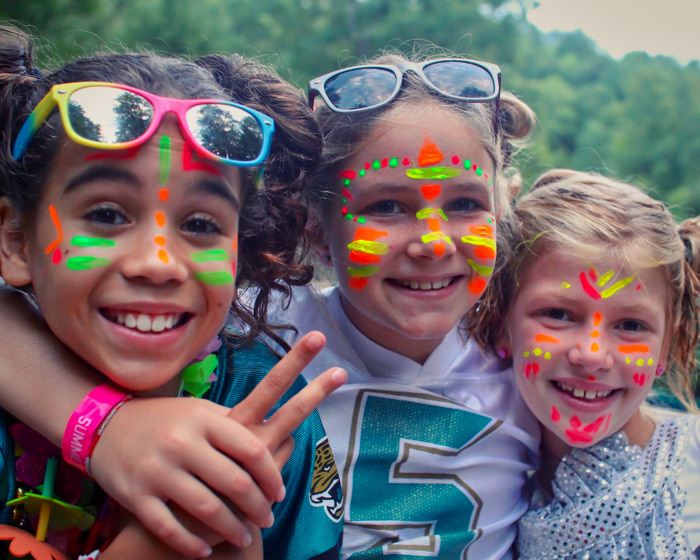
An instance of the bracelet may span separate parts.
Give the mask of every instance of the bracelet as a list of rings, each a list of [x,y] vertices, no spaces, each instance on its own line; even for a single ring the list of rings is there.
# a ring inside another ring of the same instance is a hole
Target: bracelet
[[[116,389],[112,386],[104,384],[95,388],[88,393],[70,416],[62,440],[62,454],[65,461],[83,472],[89,473],[90,460],[93,450],[105,427],[114,414],[132,396]]]

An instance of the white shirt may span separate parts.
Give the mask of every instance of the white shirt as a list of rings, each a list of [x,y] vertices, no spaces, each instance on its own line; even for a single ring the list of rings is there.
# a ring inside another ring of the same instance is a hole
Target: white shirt
[[[495,359],[483,353],[471,339],[466,342],[456,326],[422,365],[368,339],[352,324],[343,310],[337,288],[320,294],[311,288],[295,289],[290,308],[278,318],[294,325],[301,334],[317,329],[327,336],[327,346],[303,373],[311,379],[332,365],[345,367],[350,381],[323,402],[319,408],[340,473],[345,501],[343,559],[377,546],[386,556],[398,555],[449,559],[460,558],[468,551],[470,559],[509,558],[518,519],[528,508],[528,498],[523,488],[539,451],[539,427],[523,403],[507,369],[500,369]]]

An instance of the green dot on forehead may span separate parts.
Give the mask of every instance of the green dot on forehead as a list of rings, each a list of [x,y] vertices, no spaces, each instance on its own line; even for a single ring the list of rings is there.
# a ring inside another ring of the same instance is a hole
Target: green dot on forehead
[[[381,162],[378,160],[374,160],[372,164],[372,168],[376,170],[380,169],[381,167]]]
[[[358,173],[359,176],[364,177],[366,175],[366,171],[365,169],[361,169]]]

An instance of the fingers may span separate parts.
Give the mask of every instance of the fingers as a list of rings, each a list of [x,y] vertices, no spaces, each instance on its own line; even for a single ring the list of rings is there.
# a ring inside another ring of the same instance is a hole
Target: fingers
[[[223,496],[236,503],[240,491],[232,480],[233,474],[232,468],[238,465],[247,472],[255,483],[255,487],[262,491],[268,502],[279,501],[284,494],[284,485],[281,474],[265,442],[240,423],[223,415],[220,422],[213,423],[208,427],[207,436],[209,444],[215,447],[222,454],[206,453],[210,449],[204,449],[202,455],[190,454],[191,461],[190,470],[206,483],[220,491]],[[264,527],[263,520],[257,515],[253,520],[260,521],[259,525]]]
[[[141,500],[133,512],[141,521],[146,529],[164,543],[175,551],[185,556],[192,558],[206,557],[210,554],[211,549],[207,542],[187,529],[178,521],[165,503],[158,498],[150,496]]]
[[[189,473],[180,471],[180,480],[176,480],[179,490],[176,500],[188,513],[223,536],[230,542],[238,545],[240,536],[240,523],[231,511],[231,506],[241,513],[240,518],[246,518],[259,527],[270,527],[274,520],[271,508],[271,501],[254,480],[249,468],[238,466],[222,454],[208,454],[206,460],[189,466],[189,470],[197,477],[191,477]],[[279,476],[279,470],[271,455],[266,452],[269,458],[269,468]],[[280,476],[280,483],[275,488],[275,499],[282,485]],[[229,501],[226,505],[219,496]]]
[[[288,354],[284,356],[245,399],[231,410],[230,416],[245,425],[260,424],[275,404],[291,386],[302,371],[320,351],[326,343],[323,333],[312,331],[301,338],[293,347]]]
[[[292,437],[288,436],[282,443],[273,455],[276,464],[280,470],[284,467],[291,456],[294,448],[294,441]]]
[[[179,481],[178,486],[185,489],[173,501],[185,515],[177,514],[177,520],[185,525],[186,529],[195,531],[199,537],[203,538],[209,546],[213,546],[225,540],[239,547],[247,547],[252,541],[251,531],[245,526],[246,512],[240,511],[225,502],[203,483],[191,477],[185,477],[186,480]],[[268,511],[263,527],[270,527],[274,519],[269,504],[262,493],[258,491],[256,499],[260,502],[257,506]],[[237,501],[248,509],[250,504],[245,499]],[[251,520],[254,525],[258,524]],[[249,480],[248,485],[252,484]]]
[[[265,441],[270,449],[274,449],[284,441],[311,413],[325,398],[347,381],[347,372],[341,368],[330,368],[317,377],[282,406],[274,414],[263,427]]]

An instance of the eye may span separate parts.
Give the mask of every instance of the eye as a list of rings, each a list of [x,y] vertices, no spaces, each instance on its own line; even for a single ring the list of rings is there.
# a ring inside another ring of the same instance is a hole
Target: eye
[[[399,202],[394,200],[381,200],[370,205],[363,209],[362,214],[387,215],[391,215],[403,213],[404,211]]]
[[[106,204],[91,209],[84,214],[84,219],[100,226],[110,226],[112,227],[121,226],[130,222],[122,210],[117,207],[110,204]]]
[[[185,220],[179,228],[184,232],[199,235],[218,235],[223,232],[217,222],[211,217],[199,215],[194,215]]]
[[[629,333],[637,333],[649,331],[649,327],[642,321],[634,319],[626,319],[621,321],[616,324],[615,328]]]
[[[542,317],[555,321],[568,322],[573,321],[573,318],[569,312],[564,309],[560,308],[548,308],[541,310],[538,314]]]
[[[473,199],[469,198],[459,198],[449,202],[445,208],[445,211],[450,212],[465,212],[463,213],[473,212],[479,210],[483,210],[483,205],[479,202]]]

